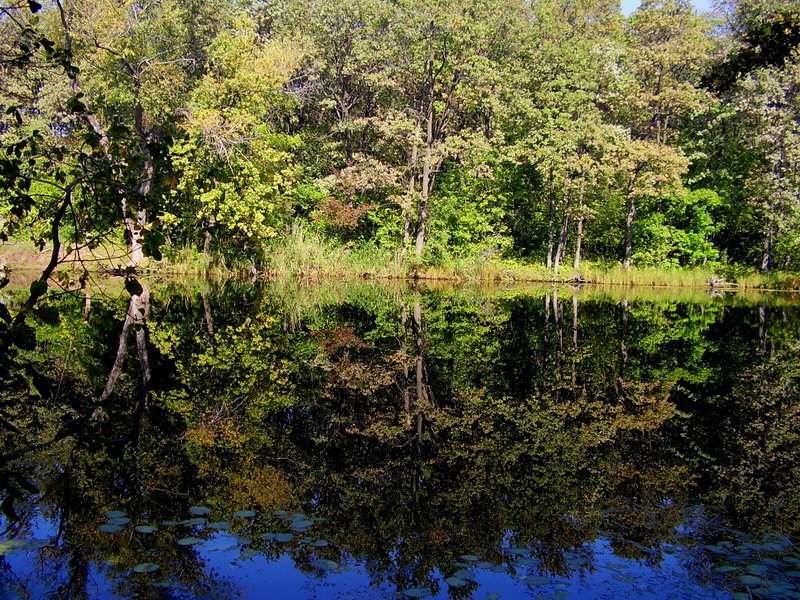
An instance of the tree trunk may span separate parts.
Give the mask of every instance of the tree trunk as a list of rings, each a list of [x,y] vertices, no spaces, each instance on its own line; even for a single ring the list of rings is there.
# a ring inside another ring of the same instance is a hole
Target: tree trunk
[[[772,251],[774,240],[774,221],[771,212],[771,205],[769,208],[770,213],[768,219],[767,231],[765,237],[764,249],[763,251],[761,269],[762,273],[766,273],[771,270],[772,255]]]
[[[423,167],[421,189],[421,199],[419,204],[416,237],[416,255],[419,259],[423,255],[425,231],[428,214],[427,206],[430,194],[431,180],[431,167],[433,144],[433,125],[434,109],[432,99],[431,99],[427,113],[426,139],[425,152]]]
[[[404,210],[403,248],[408,249],[411,237],[411,229],[413,205],[413,199],[416,193],[416,172],[418,159],[419,149],[416,143],[412,147],[409,163],[409,178],[407,190],[407,196],[410,203]]]
[[[128,309],[119,339],[118,350],[113,364],[100,397],[100,403],[104,402],[109,398],[122,371],[128,348],[128,339],[131,329],[136,327],[136,338],[138,355],[140,366],[141,382],[142,388],[139,393],[147,395],[147,389],[150,379],[150,369],[146,346],[146,324],[150,309],[150,298],[148,286],[142,284],[142,294],[132,295],[130,300]],[[102,413],[102,408],[98,407],[91,416],[92,420],[98,419]]]
[[[552,268],[553,264],[554,236],[555,238],[555,201],[554,192],[552,186],[552,173],[551,176],[551,184],[549,206],[548,238],[548,244],[546,264],[547,269]]]
[[[582,239],[583,231],[584,217],[582,216],[578,218],[576,241],[575,257],[573,267],[576,271],[580,268]]]
[[[403,305],[401,315],[401,334],[400,345],[403,352],[403,372],[401,385],[404,410],[406,414],[410,414],[409,368],[406,354],[408,343],[407,311],[405,305]]]
[[[562,260],[565,252],[568,235],[569,220],[568,205],[565,209],[561,230],[559,237],[559,241],[556,253],[554,265],[554,277],[558,277],[560,263]]]
[[[632,231],[636,213],[636,202],[635,197],[631,194],[629,194],[629,206],[626,221],[626,228],[625,247],[623,265],[625,269],[630,269],[631,265],[632,251]]]

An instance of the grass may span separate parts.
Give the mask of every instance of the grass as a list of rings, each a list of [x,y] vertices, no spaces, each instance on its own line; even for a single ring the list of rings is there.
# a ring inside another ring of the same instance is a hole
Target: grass
[[[420,263],[403,251],[384,249],[373,246],[348,247],[335,244],[297,222],[287,234],[273,244],[263,264],[257,264],[254,259],[225,260],[218,255],[207,256],[190,246],[166,249],[164,261],[149,261],[144,270],[166,275],[192,275],[219,279],[244,278],[288,279],[311,281],[334,278],[349,279],[391,279],[457,282],[501,283],[524,282],[559,283],[588,283],[605,286],[669,288],[725,288],[800,291],[800,275],[781,272],[762,274],[753,269],[729,266],[715,270],[708,268],[679,268],[635,267],[627,270],[617,263],[584,262],[579,270],[563,266],[557,278],[544,264],[482,257],[450,258],[433,265]],[[0,244],[0,261],[20,269],[41,269],[49,257],[46,250],[42,254],[30,243]],[[125,247],[121,246],[98,249],[80,266],[97,271],[107,270],[125,262]],[[64,268],[75,268],[76,262],[67,261]]]

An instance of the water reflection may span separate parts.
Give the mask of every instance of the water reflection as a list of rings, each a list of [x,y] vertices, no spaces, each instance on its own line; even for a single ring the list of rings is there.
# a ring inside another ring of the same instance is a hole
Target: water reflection
[[[31,387],[23,378],[5,394],[1,407],[3,519],[0,541],[2,597],[260,597],[266,588],[283,597],[488,597],[608,598],[613,597],[798,597],[800,555],[794,543],[798,525],[798,311],[792,300],[775,296],[756,304],[740,297],[636,297],[612,291],[429,289],[361,283],[338,288],[146,285],[116,299],[95,291],[89,310],[84,296],[59,298],[60,326],[36,325],[39,348],[19,353],[18,361],[33,362],[45,383]]]

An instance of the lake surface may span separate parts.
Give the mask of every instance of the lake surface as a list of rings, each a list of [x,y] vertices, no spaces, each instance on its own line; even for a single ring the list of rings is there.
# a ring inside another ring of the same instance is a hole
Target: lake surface
[[[703,291],[434,288],[359,282],[307,286],[147,282],[133,303],[117,280],[89,294],[56,296],[60,324],[46,310],[32,326],[39,346],[18,352],[0,402],[0,598],[317,599],[437,597],[443,599],[800,598],[800,305],[789,295],[711,295]],[[4,292],[5,303],[19,302],[23,292]]]

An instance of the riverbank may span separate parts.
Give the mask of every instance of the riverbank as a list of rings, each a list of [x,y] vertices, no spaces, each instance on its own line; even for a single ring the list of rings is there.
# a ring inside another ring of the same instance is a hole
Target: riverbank
[[[140,266],[140,271],[165,275],[189,275],[216,278],[291,279],[310,281],[336,278],[511,283],[549,283],[631,287],[741,289],[789,291],[800,291],[800,274],[777,271],[765,274],[739,266],[725,266],[717,269],[640,267],[624,268],[619,264],[583,261],[579,269],[563,266],[557,274],[545,265],[515,260],[479,257],[446,260],[439,264],[414,263],[404,253],[373,248],[354,249],[293,239],[293,243],[277,246],[262,264],[251,261],[230,262],[190,250],[167,249],[163,261],[149,259]],[[81,272],[118,273],[124,270],[128,256],[123,246],[107,245],[93,250],[64,255],[59,270],[63,272]],[[43,269],[50,257],[48,248],[40,251],[31,244],[21,242],[0,245],[0,263],[13,270],[35,271]]]

